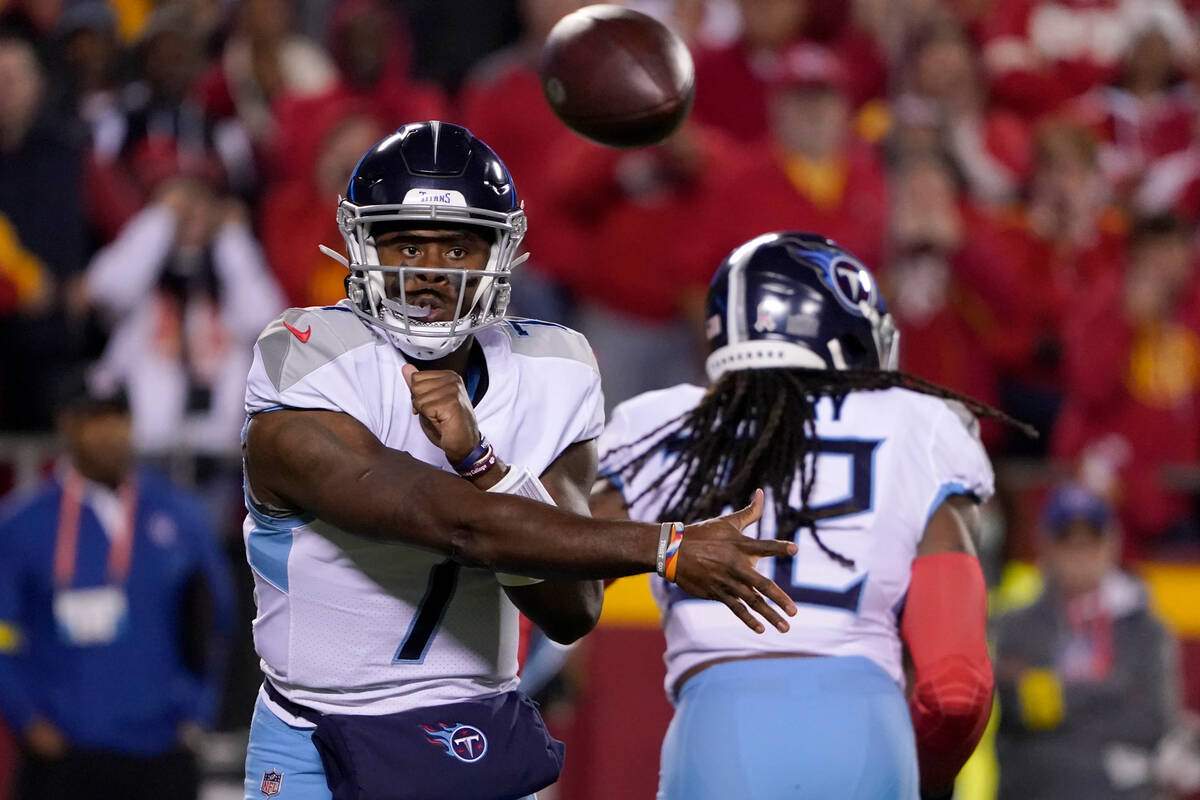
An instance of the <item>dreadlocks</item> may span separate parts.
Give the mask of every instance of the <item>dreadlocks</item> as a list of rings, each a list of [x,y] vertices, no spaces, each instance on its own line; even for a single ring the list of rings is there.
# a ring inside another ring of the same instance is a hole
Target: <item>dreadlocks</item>
[[[726,507],[743,505],[758,487],[771,487],[777,529],[785,532],[807,527],[820,549],[839,564],[853,569],[854,562],[826,546],[816,530],[817,518],[807,509],[815,481],[820,442],[816,434],[816,405],[822,397],[829,397],[839,408],[850,392],[903,388],[960,403],[976,415],[999,420],[1036,438],[1037,430],[986,404],[903,372],[876,370],[823,370],[781,368],[730,371],[714,384],[697,407],[657,427],[637,441],[604,454],[608,474],[628,479],[639,472],[659,451],[674,456],[670,467],[628,503],[633,504],[659,489],[672,475],[674,487],[663,501],[661,518],[691,522],[720,515]],[[800,481],[801,508],[793,508],[789,502],[796,479]],[[625,450],[638,453],[622,461],[613,458]]]

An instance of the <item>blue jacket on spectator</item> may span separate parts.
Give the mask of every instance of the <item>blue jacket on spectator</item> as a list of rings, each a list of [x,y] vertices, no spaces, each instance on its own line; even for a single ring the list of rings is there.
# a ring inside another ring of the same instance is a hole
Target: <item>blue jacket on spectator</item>
[[[64,490],[64,479],[54,477],[33,494],[11,499],[0,515],[0,717],[18,733],[38,714],[60,728],[74,748],[152,757],[177,748],[181,723],[211,724],[217,710],[218,688],[232,627],[233,589],[213,528],[200,502],[155,473],[141,468],[134,473],[136,495],[131,556],[124,586],[127,611],[110,642],[78,644],[67,640],[55,611],[56,594],[108,586],[110,538],[97,502],[106,490],[89,483],[79,510],[77,547],[69,586],[57,586],[54,565]]]

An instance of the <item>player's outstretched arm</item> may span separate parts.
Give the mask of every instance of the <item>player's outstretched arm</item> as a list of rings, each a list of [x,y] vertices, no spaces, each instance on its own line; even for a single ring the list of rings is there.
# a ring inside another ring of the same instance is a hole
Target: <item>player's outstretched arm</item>
[[[658,525],[591,519],[516,496],[482,492],[465,481],[385,446],[354,417],[334,411],[280,410],[255,416],[248,427],[246,451],[247,477],[257,499],[268,504],[309,513],[352,533],[397,541],[448,554],[462,563],[537,577],[591,579],[655,571],[659,533]],[[721,600],[753,630],[764,630],[752,611],[782,631],[788,624],[767,599],[792,616],[796,606],[780,588],[753,569],[758,558],[795,554],[795,543],[747,538],[740,531],[761,516],[761,494],[751,506],[729,515],[688,526],[679,552],[676,582],[693,596]]]
[[[990,716],[994,680],[986,644],[986,590],[974,543],[978,538],[978,510],[973,499],[954,495],[942,503],[929,520],[912,567],[912,576],[901,624],[901,636],[912,657],[915,675],[909,703],[917,742],[922,792],[925,797],[949,796],[957,774],[976,747]]]

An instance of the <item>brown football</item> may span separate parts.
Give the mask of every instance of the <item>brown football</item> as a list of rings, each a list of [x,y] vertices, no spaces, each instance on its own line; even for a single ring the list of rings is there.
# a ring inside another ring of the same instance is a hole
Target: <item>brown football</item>
[[[647,15],[615,5],[603,4],[586,6],[563,17],[550,32],[541,53],[540,75],[544,94],[555,114],[576,133],[610,147],[627,148],[658,144],[670,136],[687,116],[694,98],[694,65],[685,43],[668,28]]]

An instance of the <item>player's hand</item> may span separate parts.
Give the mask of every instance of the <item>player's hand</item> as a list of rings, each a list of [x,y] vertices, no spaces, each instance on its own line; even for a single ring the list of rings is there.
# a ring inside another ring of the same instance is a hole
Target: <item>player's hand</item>
[[[759,519],[763,509],[763,492],[758,490],[749,506],[725,516],[686,526],[680,547],[675,581],[682,589],[695,597],[720,601],[726,605],[749,627],[757,633],[765,632],[765,627],[750,611],[756,613],[783,633],[789,629],[788,622],[767,602],[768,598],[789,616],[795,616],[796,606],[789,596],[772,581],[755,570],[755,565],[761,557],[785,557],[796,553],[796,543],[788,541],[752,539],[742,534],[742,530]]]
[[[420,371],[410,363],[402,366],[402,373],[412,395],[413,413],[419,414],[422,430],[430,440],[441,449],[452,464],[460,462],[468,457],[479,443],[480,435],[473,408],[461,378],[456,372],[448,370]]]

